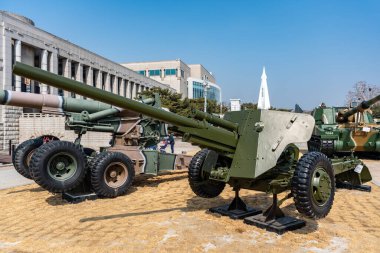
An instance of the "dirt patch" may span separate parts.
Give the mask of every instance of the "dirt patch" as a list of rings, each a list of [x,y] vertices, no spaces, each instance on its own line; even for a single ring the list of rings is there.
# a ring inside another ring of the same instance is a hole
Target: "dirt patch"
[[[279,235],[233,220],[206,212],[208,208],[227,203],[233,198],[233,192],[227,187],[220,197],[213,199],[204,199],[194,196],[188,185],[186,172],[175,172],[175,173],[154,177],[139,177],[129,194],[115,199],[102,199],[75,204],[70,204],[62,200],[60,195],[54,195],[42,190],[36,184],[0,191],[1,214],[0,225],[0,251],[7,252],[148,252],[240,252],[252,251],[281,252],[285,249],[289,252],[378,252],[380,233],[380,192],[379,187],[372,184],[372,193],[344,190],[338,190],[332,210],[327,218],[317,221],[306,219],[307,226],[299,230]],[[270,205],[271,198],[263,193],[243,190],[240,194],[250,205],[264,209]],[[284,212],[288,215],[299,217],[292,200],[287,200],[284,205]]]

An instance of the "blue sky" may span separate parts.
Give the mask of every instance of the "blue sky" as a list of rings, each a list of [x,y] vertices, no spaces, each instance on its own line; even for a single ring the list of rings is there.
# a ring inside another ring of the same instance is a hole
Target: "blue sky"
[[[227,101],[231,98],[240,98],[246,102],[257,102],[262,66],[266,67],[271,102],[273,106],[291,108],[298,102],[302,107],[311,109],[322,101],[336,105],[344,103],[346,93],[358,81],[366,81],[371,84],[380,85],[380,1],[352,1],[348,0],[324,1],[276,1],[272,0],[252,1],[195,0],[181,1],[104,1],[86,0],[78,1],[68,0],[62,1],[0,0],[0,9],[30,17],[38,27],[117,62],[154,61],[180,58],[187,63],[200,63],[215,74],[218,84],[223,88],[223,100]]]

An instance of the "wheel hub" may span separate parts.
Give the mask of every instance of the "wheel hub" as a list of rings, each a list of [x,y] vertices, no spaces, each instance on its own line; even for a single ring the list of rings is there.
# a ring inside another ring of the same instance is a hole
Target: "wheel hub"
[[[58,162],[56,165],[56,169],[60,171],[64,169],[65,169],[65,164],[62,162]]]
[[[47,167],[47,171],[50,177],[51,177],[55,180],[59,181],[63,181],[68,179],[72,177],[75,173],[77,169],[78,163],[77,165],[77,160],[70,154],[66,152],[61,152],[54,155],[48,160]]]
[[[117,176],[117,172],[116,171],[112,171],[111,173],[110,171],[110,177],[115,178]]]
[[[115,162],[108,165],[104,172],[104,180],[107,185],[112,188],[116,188],[121,186],[127,181],[128,177],[128,171],[126,165],[120,162]]]
[[[332,187],[330,178],[328,174],[325,169],[320,167],[315,170],[312,177],[312,196],[315,203],[319,206],[323,206],[329,199],[331,195],[331,191]]]

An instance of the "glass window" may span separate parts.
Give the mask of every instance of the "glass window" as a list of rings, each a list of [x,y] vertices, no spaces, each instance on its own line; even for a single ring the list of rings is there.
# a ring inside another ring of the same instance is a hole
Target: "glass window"
[[[197,82],[193,81],[193,98],[203,98],[204,96],[204,84],[200,82]],[[207,99],[214,100],[220,103],[222,101],[218,101],[220,100],[220,92],[218,88],[211,86],[210,87],[207,92]]]
[[[161,70],[149,70],[149,75],[152,76],[160,76],[161,74]]]
[[[145,76],[146,75],[146,71],[144,70],[141,70],[137,71],[137,73],[142,75]]]
[[[184,78],[184,70],[181,69],[181,77]]]
[[[172,75],[176,75],[177,73],[177,69],[165,69],[165,75],[167,76]]]

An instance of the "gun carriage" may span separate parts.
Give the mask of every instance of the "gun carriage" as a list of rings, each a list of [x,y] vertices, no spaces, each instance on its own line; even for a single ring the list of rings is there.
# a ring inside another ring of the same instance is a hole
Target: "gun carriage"
[[[18,145],[13,153],[12,160],[16,170],[25,177],[34,180],[42,187],[52,192],[76,192],[74,188],[79,188],[77,192],[83,192],[83,187],[88,191],[94,191],[97,196],[108,197],[115,197],[125,193],[131,185],[135,175],[140,173],[157,175],[159,171],[187,168],[191,156],[162,153],[156,150],[157,144],[167,136],[167,125],[157,120],[143,116],[133,111],[120,109],[101,102],[81,99],[69,98],[53,95],[34,94],[14,91],[0,90],[0,103],[6,105],[40,109],[43,113],[56,114],[65,116],[65,129],[74,131],[78,136],[73,142],[61,141],[55,136],[43,136],[28,140]],[[81,146],[81,137],[89,131],[110,133],[110,147],[102,147],[100,153],[92,149]],[[140,97],[139,103],[161,109],[160,97],[156,94],[153,98]],[[86,188],[81,184],[86,181]]]
[[[183,136],[183,140],[201,146],[202,150],[195,155],[190,162],[188,175],[189,185],[195,194],[204,198],[212,198],[218,196],[228,183],[234,190],[236,195],[231,204],[210,209],[213,212],[217,212],[235,218],[245,218],[245,222],[279,232],[302,227],[305,223],[301,220],[285,216],[279,206],[285,199],[293,197],[297,210],[305,216],[316,219],[325,217],[329,212],[333,204],[336,180],[343,180],[358,184],[368,182],[371,178],[367,167],[358,159],[349,157],[330,159],[324,154],[319,152],[308,152],[299,159],[299,149],[293,144],[300,142],[307,142],[311,137],[314,127],[314,118],[310,115],[296,113],[265,110],[251,110],[226,113],[223,119],[211,115],[196,111],[193,118],[188,118],[143,104],[124,97],[89,86],[21,63],[15,63],[13,73],[59,88],[69,91],[127,110],[133,111],[172,125],[171,129]],[[238,193],[241,188],[260,191],[273,194],[273,203],[262,215],[260,210],[249,207],[243,202]],[[285,198],[278,201],[277,194],[286,191],[290,192]],[[350,172],[355,173],[353,177]]]

